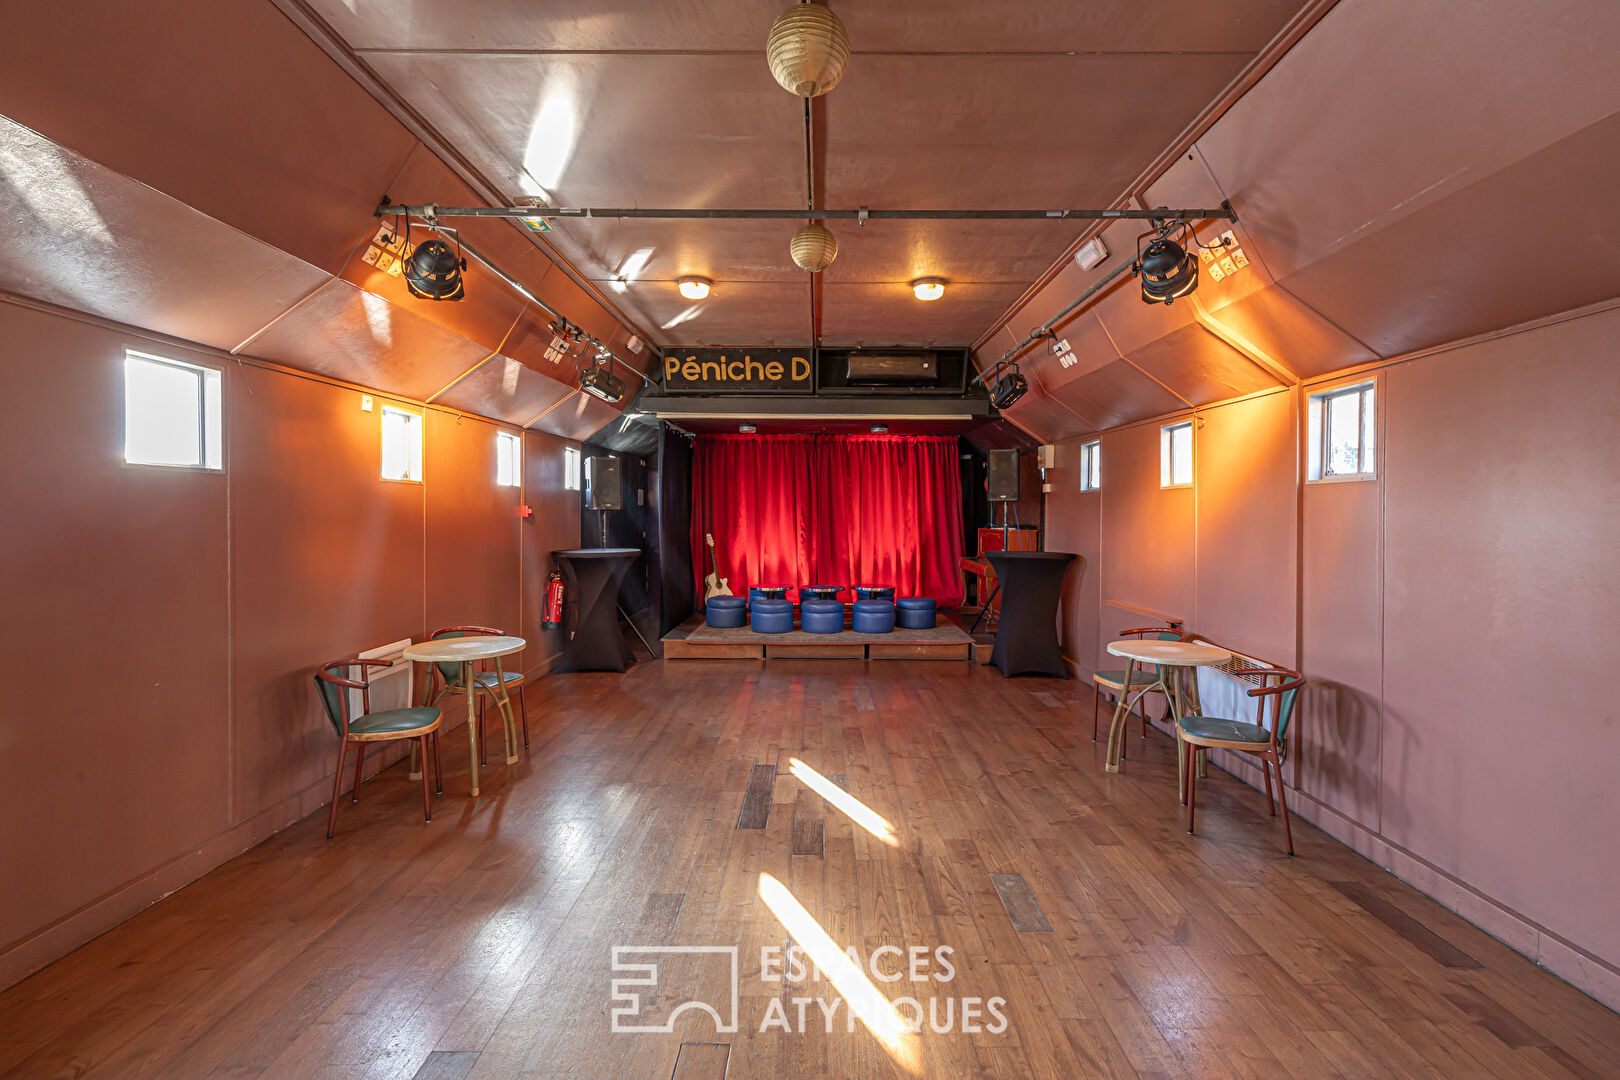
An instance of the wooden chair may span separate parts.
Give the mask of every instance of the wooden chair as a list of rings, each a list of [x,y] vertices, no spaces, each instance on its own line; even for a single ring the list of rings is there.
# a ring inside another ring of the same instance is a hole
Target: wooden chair
[[[517,691],[524,746],[529,747],[525,701],[523,693],[525,678],[522,673],[502,670],[497,663],[492,671],[486,663],[485,669],[474,672],[473,680],[478,698],[478,740],[481,765],[487,765],[484,734],[484,714],[486,698],[499,698],[495,691],[500,688]],[[447,692],[465,693],[466,689],[461,683],[461,664],[452,662],[440,662],[433,665],[428,703],[434,706]],[[469,634],[503,636],[505,632],[496,628],[469,625],[445,627],[430,634],[432,640],[465,636]]]
[[[1128,693],[1124,686],[1128,669],[1098,671],[1094,673],[1094,708],[1092,742],[1097,740],[1098,720],[1105,689],[1111,696],[1122,694],[1127,697],[1135,693],[1138,704],[1147,692],[1158,692],[1165,696],[1167,719],[1170,714],[1171,691],[1166,681],[1163,667],[1139,665],[1134,673],[1137,680],[1149,679],[1149,681],[1133,681]],[[1120,631],[1119,637],[1135,637],[1140,640],[1147,634],[1156,635],[1158,640],[1181,641],[1187,636],[1184,632],[1170,626],[1132,629]],[[1142,710],[1142,736],[1145,740],[1148,724],[1145,705]],[[1127,713],[1132,706],[1127,702]]]
[[[316,672],[314,681],[322,704],[340,739],[340,744],[326,838],[333,838],[347,747],[352,742],[358,747],[351,800],[357,804],[366,746],[370,743],[404,739],[415,740],[424,762],[421,778],[425,821],[431,821],[431,802],[425,762],[430,738],[432,744],[436,789],[442,794],[442,773],[439,766],[437,733],[440,723],[440,710],[430,707],[413,707],[372,712],[369,703],[369,678],[351,679],[342,674],[352,667],[361,667],[363,677],[367,668],[391,666],[389,661],[370,659],[346,658],[323,664]],[[347,689],[359,689],[362,696],[362,715],[350,719]]]
[[[1194,833],[1195,792],[1197,775],[1194,758],[1198,750],[1214,748],[1238,751],[1259,757],[1262,764],[1269,812],[1276,817],[1277,803],[1281,803],[1286,853],[1294,855],[1282,777],[1282,755],[1280,750],[1299,692],[1306,680],[1299,672],[1278,668],[1244,668],[1240,677],[1261,680],[1261,685],[1248,690],[1248,696],[1259,698],[1255,723],[1197,715],[1183,717],[1178,722],[1183,748],[1182,802],[1187,806],[1187,832]],[[1272,703],[1271,725],[1264,724],[1267,701]],[[1272,767],[1277,773],[1277,792],[1273,800]]]

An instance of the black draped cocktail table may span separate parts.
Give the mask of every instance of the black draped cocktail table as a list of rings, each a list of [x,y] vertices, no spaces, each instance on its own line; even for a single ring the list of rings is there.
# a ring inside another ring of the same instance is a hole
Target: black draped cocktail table
[[[561,671],[624,671],[633,660],[633,654],[625,642],[619,627],[617,598],[625,572],[642,551],[632,548],[558,550],[551,553],[560,568],[568,598],[574,613],[573,626],[566,641]]]
[[[1000,591],[1000,615],[991,661],[1007,676],[1022,674],[1043,674],[1061,678],[1069,677],[1058,642],[1056,622],[1062,583],[1069,564],[1077,558],[1072,552],[985,552],[996,573]]]

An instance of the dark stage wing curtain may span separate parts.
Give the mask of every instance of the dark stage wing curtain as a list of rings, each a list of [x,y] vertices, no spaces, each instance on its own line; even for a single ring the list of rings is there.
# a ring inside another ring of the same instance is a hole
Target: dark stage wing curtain
[[[743,596],[752,585],[869,584],[896,586],[899,595],[931,597],[943,605],[956,606],[963,600],[959,560],[963,551],[961,489],[957,439],[946,436],[703,435],[694,443],[692,540],[699,597],[709,565],[704,533],[714,534],[720,571],[734,593]]]

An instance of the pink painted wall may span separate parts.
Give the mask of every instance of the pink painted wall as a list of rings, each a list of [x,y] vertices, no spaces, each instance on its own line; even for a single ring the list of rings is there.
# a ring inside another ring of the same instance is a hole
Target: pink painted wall
[[[503,424],[428,410],[423,485],[381,481],[379,412],[361,412],[358,390],[206,352],[161,345],[131,332],[0,302],[0,335],[12,357],[0,426],[0,500],[9,518],[35,527],[0,530],[0,595],[7,597],[3,650],[14,669],[51,675],[15,679],[0,740],[7,782],[0,787],[8,886],[0,892],[0,987],[18,979],[324,803],[336,743],[309,682],[317,663],[454,622],[486,622],[531,637],[525,667],[542,669],[560,645],[538,629],[537,585],[550,549],[579,542],[579,496],[562,490],[562,440],[526,432],[524,489],[495,486],[494,439]],[[125,346],[219,367],[224,377],[226,466],[220,473],[127,466],[122,461],[122,365]],[[517,506],[533,504],[536,518],[520,523]]]
[[[1620,444],[1606,435],[1620,388],[1611,342],[1620,334],[1620,309],[1610,309],[1389,365],[1379,372],[1379,479],[1365,483],[1301,484],[1302,391],[1286,390],[1199,410],[1194,491],[1158,490],[1158,421],[1102,433],[1102,492],[1078,494],[1078,441],[1062,444],[1046,511],[1054,548],[1069,538],[1100,567],[1098,593],[1070,587],[1063,600],[1064,648],[1084,675],[1128,615],[1110,600],[1185,616],[1193,632],[1272,661],[1297,662],[1310,680],[1288,776],[1291,802],[1303,815],[1610,1005],[1620,1004],[1620,923],[1613,918],[1620,871],[1612,830],[1620,810],[1610,763],[1620,746],[1607,667],[1620,586],[1614,553],[1620,530]]]

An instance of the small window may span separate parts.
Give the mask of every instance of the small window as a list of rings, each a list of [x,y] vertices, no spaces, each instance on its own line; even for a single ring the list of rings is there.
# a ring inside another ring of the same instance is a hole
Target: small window
[[[508,432],[497,432],[496,439],[497,473],[496,482],[498,486],[516,487],[521,485],[522,459],[522,445],[520,435]]]
[[[125,362],[125,461],[132,464],[222,469],[222,397],[220,371],[127,350]]]
[[[381,410],[382,440],[382,477],[387,480],[420,482],[422,478],[423,445],[422,436],[422,417],[418,414],[386,406]]]
[[[1190,486],[1193,482],[1193,425],[1191,421],[1161,427],[1161,488],[1168,488]]]
[[[1100,441],[1092,441],[1080,445],[1080,491],[1085,492],[1100,491]]]
[[[581,451],[574,448],[565,448],[564,452],[565,490],[572,491],[577,491],[581,489]]]
[[[1366,382],[1311,395],[1308,404],[1307,479],[1312,481],[1372,479],[1375,475],[1375,382]]]

